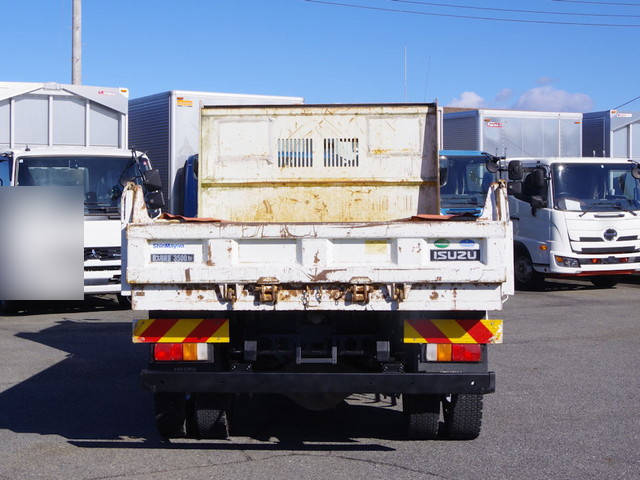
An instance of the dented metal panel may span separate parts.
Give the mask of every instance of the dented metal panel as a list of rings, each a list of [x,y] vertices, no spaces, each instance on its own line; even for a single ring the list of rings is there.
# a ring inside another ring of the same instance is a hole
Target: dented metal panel
[[[438,125],[435,104],[377,105],[233,107],[207,107],[202,109],[200,162],[199,217],[213,217],[238,222],[324,222],[385,221],[425,213],[437,213],[439,191],[437,161]]]

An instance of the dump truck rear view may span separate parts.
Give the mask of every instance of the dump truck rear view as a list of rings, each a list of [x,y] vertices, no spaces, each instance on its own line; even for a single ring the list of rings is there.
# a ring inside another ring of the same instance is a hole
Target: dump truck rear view
[[[437,107],[433,104],[373,105],[331,105],[204,107],[201,113],[201,143],[199,169],[198,219],[167,215],[150,219],[140,186],[127,186],[122,209],[127,235],[123,266],[134,310],[149,310],[150,316],[133,324],[133,342],[150,344],[150,361],[141,374],[143,385],[154,393],[156,425],[165,437],[225,438],[229,435],[231,406],[237,394],[278,393],[312,409],[331,408],[353,393],[401,394],[406,430],[410,438],[475,438],[480,433],[483,395],[495,391],[495,374],[488,368],[487,344],[502,343],[502,321],[488,317],[488,311],[498,310],[513,291],[512,233],[504,181],[491,184],[481,216],[439,216]]]

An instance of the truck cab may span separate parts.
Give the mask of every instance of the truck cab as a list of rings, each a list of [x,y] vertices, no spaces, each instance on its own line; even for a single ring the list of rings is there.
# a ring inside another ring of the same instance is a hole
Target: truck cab
[[[143,171],[149,169],[148,159],[140,154],[122,149],[91,147],[46,147],[38,148],[13,149],[0,154],[0,172],[6,172],[0,177],[4,186],[82,186],[84,190],[84,294],[93,294],[120,293],[120,249],[121,240],[120,203],[123,186],[128,181],[137,179]]]
[[[516,284],[523,288],[535,288],[540,286],[544,277],[582,277],[601,287],[612,287],[616,282],[615,276],[634,273],[640,269],[640,171],[637,163],[625,158],[607,158],[556,157],[544,158],[509,159],[509,163],[516,161],[522,165],[523,177],[521,183],[509,198],[511,216],[514,226]]]
[[[485,152],[470,150],[440,150],[439,154],[440,176],[440,212],[444,215],[462,215],[481,216],[486,197],[492,183],[498,180],[498,158]]]

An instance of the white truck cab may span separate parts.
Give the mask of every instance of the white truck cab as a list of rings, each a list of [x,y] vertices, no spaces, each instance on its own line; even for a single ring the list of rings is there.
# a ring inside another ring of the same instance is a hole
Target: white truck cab
[[[515,280],[522,289],[539,287],[544,277],[582,277],[601,287],[610,287],[616,284],[616,275],[630,274],[640,270],[640,169],[637,163],[625,158],[608,158],[554,157],[550,158],[511,158],[508,162],[519,162],[522,167],[522,181],[511,191],[509,202],[514,228]]]
[[[124,183],[140,175],[136,168],[149,169],[148,160],[137,153],[122,149],[106,147],[86,147],[51,147],[16,149],[0,153],[0,163],[9,174],[5,186],[82,186],[84,190],[84,294],[95,294],[120,293],[121,233],[120,210],[120,201]]]

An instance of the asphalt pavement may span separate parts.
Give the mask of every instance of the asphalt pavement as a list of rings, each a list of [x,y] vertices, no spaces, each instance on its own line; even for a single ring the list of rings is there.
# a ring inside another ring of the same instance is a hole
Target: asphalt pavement
[[[615,289],[596,289],[585,283],[548,283],[544,292],[520,292],[491,317],[505,319],[504,344],[490,347],[490,364],[496,372],[497,393],[486,396],[482,434],[475,441],[410,441],[403,438],[401,407],[384,397],[377,403],[372,395],[354,395],[335,410],[311,413],[278,396],[263,396],[239,401],[232,439],[225,441],[176,440],[164,443],[155,432],[150,394],[142,389],[137,375],[146,363],[147,347],[130,343],[132,318],[143,318],[146,313],[121,310],[111,298],[96,298],[87,303],[39,305],[22,315],[0,317],[0,478],[87,479],[201,479],[293,478],[316,479],[477,479],[500,478],[511,479],[640,478],[640,283],[619,284]]]

